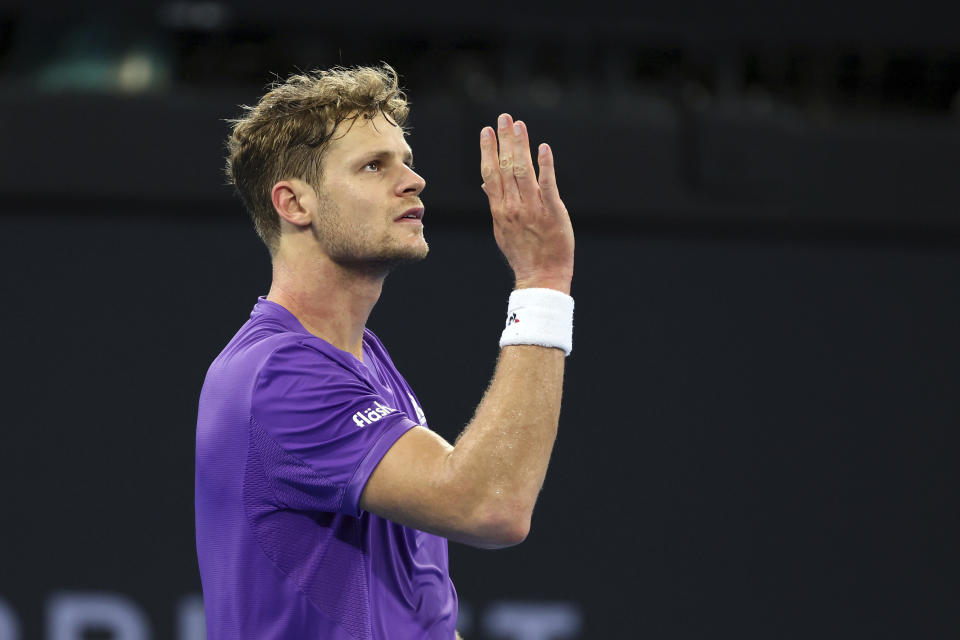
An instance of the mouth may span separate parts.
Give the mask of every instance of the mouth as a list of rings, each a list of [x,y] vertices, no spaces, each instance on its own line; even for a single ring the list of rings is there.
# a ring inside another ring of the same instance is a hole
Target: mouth
[[[416,207],[408,210],[396,218],[394,222],[402,222],[413,221],[420,222],[424,215],[424,207]]]

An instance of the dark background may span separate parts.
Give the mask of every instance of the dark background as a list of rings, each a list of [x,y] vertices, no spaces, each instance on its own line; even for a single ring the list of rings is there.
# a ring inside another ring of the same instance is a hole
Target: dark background
[[[812,0],[794,5],[684,0],[610,9],[593,2],[567,14],[531,5],[339,7],[283,2],[98,4],[81,10],[66,2],[0,3],[0,272],[7,306],[0,341],[6,364],[0,449],[0,614],[16,618],[21,638],[47,638],[51,598],[63,592],[118,594],[142,609],[156,638],[177,638],[176,603],[199,590],[193,535],[193,437],[197,398],[206,368],[269,286],[269,260],[221,173],[226,123],[274,77],[302,68],[389,62],[400,71],[413,104],[411,141],[426,189],[428,260],[392,274],[370,322],[423,402],[430,425],[451,441],[468,421],[492,371],[511,277],[492,239],[478,168],[478,130],[508,110],[555,148],[561,190],[577,229],[576,329],[557,446],[528,541],[494,553],[451,544],[452,574],[468,611],[462,627],[470,640],[497,638],[489,614],[504,604],[558,603],[580,619],[580,638],[955,638],[959,631],[957,444],[960,424],[960,180],[960,39],[955,5],[918,2],[900,7]]]

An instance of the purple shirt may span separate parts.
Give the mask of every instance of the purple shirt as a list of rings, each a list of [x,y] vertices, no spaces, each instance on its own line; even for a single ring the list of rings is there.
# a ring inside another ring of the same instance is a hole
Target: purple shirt
[[[259,298],[250,318],[210,366],[200,395],[196,448],[196,534],[209,640],[421,638],[453,640],[457,614],[457,597],[448,572],[447,540],[405,527],[359,509],[359,497],[372,471],[395,441],[411,427],[427,424],[414,395],[373,332],[364,331],[363,362],[308,332],[291,313],[278,304]]]

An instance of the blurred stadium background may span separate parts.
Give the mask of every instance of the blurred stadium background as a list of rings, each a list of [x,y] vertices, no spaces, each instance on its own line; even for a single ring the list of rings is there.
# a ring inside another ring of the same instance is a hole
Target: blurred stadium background
[[[957,429],[960,425],[960,4],[919,0],[911,3],[661,0],[617,8],[589,2],[572,9],[512,3],[388,5],[256,2],[0,2],[0,270],[7,307],[0,342],[7,366],[0,460],[0,640],[203,638],[193,534],[193,435],[197,396],[207,366],[269,283],[268,258],[221,173],[224,121],[258,98],[267,82],[300,69],[387,61],[400,72],[413,105],[411,142],[426,189],[429,260],[392,274],[371,323],[422,400],[431,427],[452,440],[469,418],[491,372],[510,276],[492,241],[478,172],[477,132],[506,110],[555,148],[560,186],[578,233],[576,350],[571,358],[560,436],[529,539],[517,548],[491,553],[451,544],[452,573],[463,603],[461,630],[469,640],[583,638],[956,638],[959,631]]]

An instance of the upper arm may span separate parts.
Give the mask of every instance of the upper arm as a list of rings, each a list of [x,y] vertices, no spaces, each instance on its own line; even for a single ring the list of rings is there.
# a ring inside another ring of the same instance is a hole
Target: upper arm
[[[252,442],[274,494],[281,503],[293,509],[338,512],[355,517],[362,509],[406,526],[479,546],[502,546],[519,542],[512,521],[500,512],[498,492],[453,459],[454,448],[440,436],[414,422],[356,374],[300,345],[277,349],[260,372],[253,403],[254,435],[263,433]]]
[[[300,510],[337,512],[353,516],[359,514],[359,498],[369,476],[384,454],[404,432],[415,427],[415,423],[351,371],[301,345],[289,345],[276,350],[262,368],[255,386],[251,409],[251,455],[255,455],[275,498],[281,505]]]

